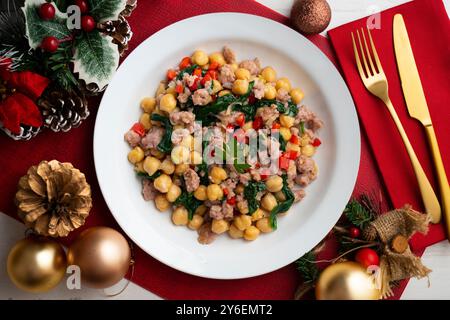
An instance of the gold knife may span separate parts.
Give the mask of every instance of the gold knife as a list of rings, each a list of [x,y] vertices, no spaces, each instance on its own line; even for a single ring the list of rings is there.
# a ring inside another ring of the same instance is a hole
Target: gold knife
[[[426,100],[410,43],[405,23],[401,14],[394,15],[393,33],[395,53],[404,96],[409,114],[413,118],[417,119],[425,128],[431,149],[440,189],[441,201],[446,224],[447,237],[450,241],[450,189],[432,123]],[[436,223],[440,221],[440,217],[431,217],[432,222]]]

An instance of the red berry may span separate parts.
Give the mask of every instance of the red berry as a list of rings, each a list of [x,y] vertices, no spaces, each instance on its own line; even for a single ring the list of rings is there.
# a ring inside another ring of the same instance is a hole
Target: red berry
[[[354,259],[364,267],[367,268],[372,265],[379,265],[379,257],[376,251],[372,249],[368,248],[365,248],[358,250]]]
[[[88,12],[89,9],[88,4],[86,0],[75,0],[75,5],[76,5],[80,8],[80,12],[83,14]]]
[[[349,230],[349,236],[352,238],[357,238],[359,237],[361,232],[359,228],[355,227],[351,227]]]
[[[96,27],[96,23],[93,17],[86,15],[81,18],[81,24],[82,30],[86,32],[90,32],[94,30]]]
[[[39,9],[39,16],[44,20],[52,20],[55,16],[55,8],[52,4],[48,3],[45,3],[41,5]]]
[[[41,48],[45,51],[52,53],[56,51],[58,49],[59,45],[59,41],[56,37],[50,36],[44,38],[41,44]]]

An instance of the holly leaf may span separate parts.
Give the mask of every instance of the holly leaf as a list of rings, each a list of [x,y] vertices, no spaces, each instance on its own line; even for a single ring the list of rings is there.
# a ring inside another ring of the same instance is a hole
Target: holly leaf
[[[112,38],[103,36],[97,31],[94,31],[89,33],[83,33],[83,35],[76,40],[75,45],[74,68],[74,72],[79,74],[79,78],[84,80],[87,84],[96,83],[100,89],[104,88],[110,81],[118,66],[119,60],[119,53],[115,44],[112,43]]]
[[[102,22],[108,20],[117,20],[120,12],[124,10],[126,6],[127,0],[88,0],[90,10],[89,12],[92,17],[98,22]]]
[[[52,2],[55,8],[56,13],[54,19],[47,21],[41,19],[38,12],[39,7],[47,1],[43,0],[26,0],[22,9],[23,10],[26,22],[26,35],[30,47],[34,49],[40,46],[41,42],[45,37],[52,36],[61,39],[68,37],[71,32],[67,26],[67,15],[58,10],[55,4]]]

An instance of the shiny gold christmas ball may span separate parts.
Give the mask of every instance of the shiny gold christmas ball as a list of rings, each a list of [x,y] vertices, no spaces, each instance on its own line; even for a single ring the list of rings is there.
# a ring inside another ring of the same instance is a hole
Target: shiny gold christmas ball
[[[127,272],[129,268],[131,260],[131,253],[129,245],[126,239],[116,230],[106,227],[94,227],[83,231],[70,247],[67,254],[68,265],[76,265],[80,268],[82,284],[95,288],[106,288],[112,286],[123,278]]]
[[[319,300],[376,300],[380,299],[380,290],[376,289],[374,279],[360,264],[353,262],[342,262],[333,264],[327,267],[321,274],[316,285],[316,298]]]
[[[48,291],[58,285],[63,278],[67,267],[66,259],[66,255],[63,248],[57,242],[40,237],[31,236],[17,242],[8,254],[7,261],[7,272],[9,277],[16,286],[21,289],[30,292],[36,293]]]
[[[329,5],[326,0],[297,0],[294,4],[291,11],[291,19],[294,26],[299,31],[305,34],[317,34],[325,30],[329,24],[331,19],[331,10]]]

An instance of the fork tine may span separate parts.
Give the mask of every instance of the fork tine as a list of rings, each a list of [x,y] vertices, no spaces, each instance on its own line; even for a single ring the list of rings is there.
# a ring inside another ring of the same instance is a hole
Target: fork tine
[[[364,30],[365,29],[361,28],[362,38],[363,38],[364,46],[366,50],[367,56],[367,58],[370,64],[373,74],[376,74],[377,72],[377,71],[374,66],[371,53],[370,52],[366,39],[365,35]]]
[[[369,77],[373,74],[370,71],[370,69],[367,63],[366,57],[365,56],[364,49],[362,45],[361,38],[359,32],[359,30],[356,31],[359,44],[359,46],[361,54],[365,68],[365,70],[368,78]]]
[[[377,68],[379,73],[383,72],[382,66],[378,56],[377,51],[372,38],[370,31],[371,30],[367,27],[368,34],[372,50],[375,60]]]
[[[361,64],[361,61],[358,52],[354,36],[353,32],[351,32],[352,39],[354,52],[355,56],[355,58],[358,70],[362,79],[365,79],[366,77],[364,73],[363,68]]]

